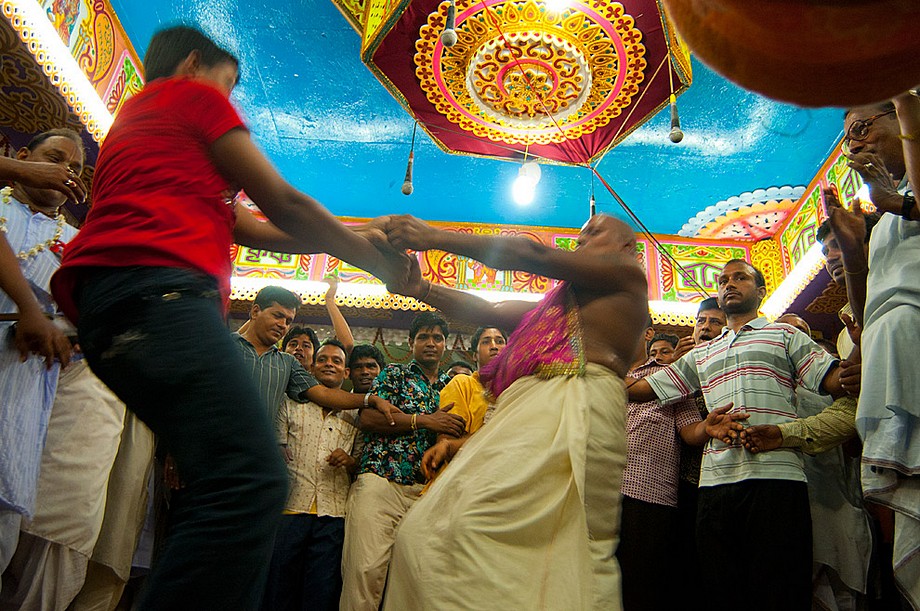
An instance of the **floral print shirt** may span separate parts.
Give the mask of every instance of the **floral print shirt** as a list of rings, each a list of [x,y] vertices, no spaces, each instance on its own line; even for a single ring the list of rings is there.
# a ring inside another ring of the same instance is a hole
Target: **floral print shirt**
[[[387,435],[363,432],[364,444],[357,473],[372,473],[402,485],[410,485],[425,482],[421,470],[421,459],[423,454],[435,441],[435,434],[429,430],[420,429],[401,435]],[[437,381],[431,384],[417,362],[413,359],[408,365],[390,364],[379,374],[370,391],[387,400],[406,414],[431,414],[439,409],[439,393],[450,380],[446,372],[440,372]]]

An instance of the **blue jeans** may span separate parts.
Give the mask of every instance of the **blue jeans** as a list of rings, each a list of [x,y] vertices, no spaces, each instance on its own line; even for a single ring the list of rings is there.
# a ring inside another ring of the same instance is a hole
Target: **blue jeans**
[[[268,611],[334,611],[338,609],[342,585],[341,572],[342,549],[344,541],[344,518],[306,514],[283,516],[276,537],[263,610]]]
[[[166,445],[186,486],[171,529],[141,597],[140,609],[257,609],[261,602],[274,533],[287,494],[287,475],[266,410],[224,324],[213,278],[182,269],[137,267],[89,270],[78,294],[80,344],[92,369]]]

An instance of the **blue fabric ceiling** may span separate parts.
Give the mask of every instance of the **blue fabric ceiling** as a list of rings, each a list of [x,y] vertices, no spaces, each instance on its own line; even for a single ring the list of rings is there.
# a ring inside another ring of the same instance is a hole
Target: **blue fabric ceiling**
[[[241,83],[232,97],[249,122],[254,139],[292,184],[320,200],[336,215],[366,217],[390,213],[409,213],[430,220],[578,227],[586,220],[592,181],[588,169],[545,165],[534,202],[522,208],[511,199],[511,185],[518,172],[515,163],[450,155],[440,151],[420,129],[416,150],[414,193],[408,197],[400,193],[414,122],[359,60],[359,37],[329,0],[146,0],[112,0],[112,5],[141,57],[154,30],[181,21],[201,28],[241,58]],[[693,86],[678,101],[686,137],[678,146],[668,141],[669,119],[666,109],[609,153],[599,165],[599,171],[654,233],[674,233],[701,209],[743,192],[772,186],[805,185],[811,180],[841,135],[841,113],[836,109],[814,110],[779,104],[737,88],[695,60]],[[613,198],[596,184],[597,210],[621,215]]]

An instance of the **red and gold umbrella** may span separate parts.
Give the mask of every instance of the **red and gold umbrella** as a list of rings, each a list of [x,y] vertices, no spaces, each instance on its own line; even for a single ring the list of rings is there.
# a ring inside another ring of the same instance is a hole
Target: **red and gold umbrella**
[[[532,0],[457,0],[440,2],[436,0],[368,0],[363,25],[362,59],[445,152],[519,160],[525,154],[562,163],[583,164],[599,158],[689,86],[691,79],[689,54],[654,0],[582,0],[561,6]],[[457,37],[441,35],[452,24]]]

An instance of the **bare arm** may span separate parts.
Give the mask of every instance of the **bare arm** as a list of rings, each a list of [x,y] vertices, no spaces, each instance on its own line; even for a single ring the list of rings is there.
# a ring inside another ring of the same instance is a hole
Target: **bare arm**
[[[239,210],[235,237],[240,244],[284,252],[325,252],[347,261],[364,270],[387,277],[404,273],[391,259],[383,257],[370,241],[345,226],[314,199],[298,191],[286,182],[254,144],[244,129],[233,129],[216,140],[209,149],[217,167],[228,180],[244,189],[272,222],[272,226],[266,227],[245,210]],[[300,248],[292,250],[292,239],[300,244]]]
[[[35,296],[22,273],[19,262],[4,235],[0,232],[0,287],[17,305],[20,317],[16,326],[15,345],[23,361],[27,358],[30,351],[44,357],[48,368],[52,366],[56,356],[65,367],[69,362],[72,352],[70,343],[60,330],[45,316]]]
[[[397,412],[392,414],[395,424],[389,425],[380,413],[370,410],[363,410],[361,414],[360,426],[362,430],[374,433],[389,435],[402,435],[421,429],[431,430],[436,433],[456,437],[463,435],[465,430],[465,423],[462,417],[448,412],[453,403],[431,414],[418,414],[414,415]],[[416,426],[413,430],[413,421]]]
[[[841,368],[838,364],[826,374],[822,382],[821,387],[822,391],[836,399],[846,395],[846,391],[844,390],[840,380]]]
[[[389,402],[379,396],[370,394],[367,397],[368,402],[365,407],[365,395],[350,393],[337,388],[328,388],[318,383],[301,393],[301,398],[315,403],[327,409],[335,411],[362,409],[366,407],[373,408],[362,411],[362,422],[368,414],[376,412],[388,425],[392,425],[394,421],[394,415],[402,413]]]
[[[642,403],[657,400],[658,398],[648,381],[644,378],[636,380],[627,383],[627,391],[628,401],[634,403]]]
[[[518,270],[567,281],[578,287],[603,294],[625,291],[633,291],[643,294],[646,290],[646,276],[636,260],[625,253],[598,254],[579,250],[572,252],[549,247],[523,237],[485,236],[438,230],[410,216],[393,216],[386,229],[388,238],[396,247],[417,250],[438,249],[475,259],[495,269]]]
[[[481,324],[492,324],[508,329],[516,328],[525,314],[535,307],[537,303],[512,300],[494,303],[468,293],[434,284],[422,279],[418,259],[410,255],[408,279],[403,283],[388,282],[387,288],[391,292],[413,297],[430,305],[443,312],[452,319]]]
[[[65,195],[69,200],[81,203],[86,200],[86,188],[80,178],[58,163],[26,161],[0,156],[0,179],[16,183],[21,183],[32,187],[53,189]]]
[[[350,355],[355,343],[353,335],[349,325],[335,301],[336,292],[338,284],[338,280],[335,276],[324,279],[330,285],[325,296],[325,306],[332,323],[335,336],[345,347],[346,355]]]
[[[730,412],[734,404],[730,404],[711,411],[705,420],[685,426],[680,429],[680,437],[689,445],[701,446],[706,444],[710,438],[719,439],[728,445],[738,438],[744,427],[739,421],[750,417],[746,412]]]

